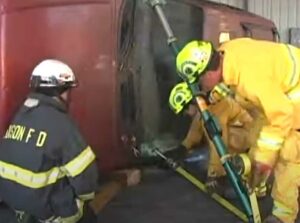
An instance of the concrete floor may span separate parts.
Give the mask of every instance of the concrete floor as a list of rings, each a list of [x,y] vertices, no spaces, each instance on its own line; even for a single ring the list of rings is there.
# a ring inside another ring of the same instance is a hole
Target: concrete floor
[[[139,186],[126,189],[123,193],[119,194],[99,215],[99,222],[104,223],[123,223],[127,222],[136,223],[185,223],[214,222],[232,223],[241,222],[234,216],[222,208],[208,197],[208,196],[202,193],[191,184],[174,173],[170,171],[148,170],[143,182]]]
[[[205,194],[201,192],[188,182],[172,171],[161,170],[157,169],[148,169],[144,171],[144,176],[140,185],[133,187],[126,188],[107,206],[103,210],[99,215],[99,222],[104,223],[154,223],[189,223],[210,222],[237,223],[241,221],[233,215],[221,207]],[[0,206],[0,223],[16,223],[13,213],[3,205]]]
[[[129,187],[125,189],[102,210],[98,217],[100,223],[155,223],[192,223],[209,222],[236,223],[241,222],[239,219],[215,202],[207,195],[201,192],[189,182],[171,170],[166,170],[155,168],[148,168],[143,171],[143,176],[141,184],[133,187]],[[0,207],[0,223],[15,223],[14,217],[13,213],[2,204]],[[198,177],[203,179],[205,174],[205,162],[201,161],[190,164],[187,168],[192,172],[197,173]],[[271,204],[271,198],[260,201],[261,211],[263,216],[270,212]],[[235,206],[240,206],[237,202]],[[296,223],[300,223],[299,219]]]

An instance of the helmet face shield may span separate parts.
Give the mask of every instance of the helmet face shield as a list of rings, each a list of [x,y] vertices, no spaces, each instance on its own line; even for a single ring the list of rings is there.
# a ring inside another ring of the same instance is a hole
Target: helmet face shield
[[[169,105],[175,114],[178,114],[182,112],[186,105],[187,105],[192,101],[193,97],[188,85],[184,82],[181,83],[177,84],[172,90],[169,97]]]
[[[189,82],[190,83],[194,83],[205,70],[207,68],[212,57],[213,51],[213,47],[211,43],[210,42],[200,41],[193,41],[184,46],[184,47],[179,53],[176,59],[176,63],[177,69],[182,76],[182,78]]]

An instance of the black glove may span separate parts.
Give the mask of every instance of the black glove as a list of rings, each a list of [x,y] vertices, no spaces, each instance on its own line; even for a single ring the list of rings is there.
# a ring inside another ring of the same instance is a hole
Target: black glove
[[[207,191],[209,192],[207,193],[213,193],[218,191],[219,187],[218,177],[207,177],[207,179],[205,183]]]
[[[234,200],[238,199],[238,198],[233,188],[229,182],[226,176],[218,176],[220,177],[214,176],[208,176],[205,184],[206,186],[207,191],[211,194],[216,193],[222,196],[227,199]]]

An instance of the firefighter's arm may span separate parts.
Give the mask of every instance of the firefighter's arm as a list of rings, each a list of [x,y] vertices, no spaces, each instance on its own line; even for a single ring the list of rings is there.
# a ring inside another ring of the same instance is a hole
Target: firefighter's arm
[[[238,125],[238,123],[242,126],[239,126],[248,129],[250,128],[251,124],[253,121],[253,119],[247,111],[237,102],[233,99],[229,98],[227,100],[229,101],[231,109],[231,113],[229,115],[229,121],[230,123]]]
[[[201,117],[200,113],[197,113],[194,118],[191,124],[188,132],[185,138],[182,142],[182,144],[186,149],[190,149],[196,145],[199,144],[203,137],[203,128],[202,124]]]
[[[259,132],[255,147],[251,148],[252,164],[252,169],[249,183],[250,187],[250,190],[254,190],[257,186],[266,181],[269,177],[273,168],[276,163],[281,149],[287,136],[291,131],[293,123],[293,106],[279,86],[264,75],[257,76],[258,80],[254,78],[248,80],[247,85],[244,86],[249,98],[256,98],[262,109],[268,121],[264,124]],[[251,75],[247,76],[251,78]]]
[[[63,166],[66,173],[68,177],[69,181],[75,192],[76,196],[82,200],[89,200],[94,198],[95,192],[97,188],[98,174],[96,165],[95,160],[95,155],[91,148],[85,141],[76,127],[77,126],[72,125],[69,130],[68,134],[66,137],[66,147],[63,151]]]
[[[257,143],[257,148],[254,154],[254,160],[272,168],[275,164],[280,150],[283,145],[285,139],[290,132],[292,128],[293,124],[293,106],[284,93],[281,88],[269,80],[261,81],[258,82],[254,89],[255,94],[259,101],[268,120],[268,124],[263,126],[258,138]]]
[[[209,106],[209,110],[217,119],[218,123],[220,126],[222,130],[222,138],[224,142],[225,145],[228,146],[228,125],[230,114],[232,109],[231,106],[228,101],[227,98],[223,98],[223,99],[216,103]]]

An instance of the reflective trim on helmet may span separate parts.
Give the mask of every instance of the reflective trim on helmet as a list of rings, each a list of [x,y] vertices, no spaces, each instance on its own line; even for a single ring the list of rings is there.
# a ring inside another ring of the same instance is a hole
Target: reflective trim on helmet
[[[181,68],[181,73],[185,75],[187,79],[194,78],[195,73],[197,73],[197,63],[192,61],[184,61],[186,62],[182,63]]]
[[[170,108],[174,111],[175,114],[179,114],[184,108],[193,98],[192,94],[188,87],[188,85],[184,82],[177,84],[172,90],[169,97],[169,104]]]

